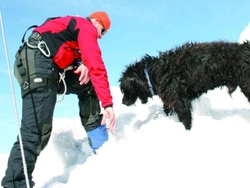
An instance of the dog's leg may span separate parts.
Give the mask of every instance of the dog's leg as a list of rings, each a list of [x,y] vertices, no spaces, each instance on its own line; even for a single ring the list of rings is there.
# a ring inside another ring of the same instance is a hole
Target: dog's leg
[[[169,105],[163,105],[163,109],[166,115],[168,116],[172,115],[174,110],[172,109],[174,108]]]
[[[192,116],[191,112],[192,108],[191,101],[185,98],[183,98],[177,101],[176,102],[174,106],[174,110],[177,114],[179,119],[184,125],[186,130],[190,130],[192,125],[191,126],[192,122]]]
[[[250,89],[247,84],[243,86],[240,86],[240,88],[242,92],[248,100],[250,104]],[[250,86],[250,83],[249,84]]]

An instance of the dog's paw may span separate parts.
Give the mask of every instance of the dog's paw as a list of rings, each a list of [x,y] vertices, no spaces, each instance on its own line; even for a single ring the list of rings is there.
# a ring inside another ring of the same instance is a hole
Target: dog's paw
[[[167,116],[171,116],[173,114],[174,110],[172,107],[168,106],[165,106],[164,104],[163,109],[164,111]]]

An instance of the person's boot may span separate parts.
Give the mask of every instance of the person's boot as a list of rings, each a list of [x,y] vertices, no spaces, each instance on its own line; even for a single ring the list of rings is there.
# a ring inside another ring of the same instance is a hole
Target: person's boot
[[[108,142],[108,133],[105,125],[100,125],[100,126],[93,130],[87,132],[88,137],[89,139],[89,143],[91,147],[92,148],[94,153],[96,154],[96,150],[100,148],[107,140]]]

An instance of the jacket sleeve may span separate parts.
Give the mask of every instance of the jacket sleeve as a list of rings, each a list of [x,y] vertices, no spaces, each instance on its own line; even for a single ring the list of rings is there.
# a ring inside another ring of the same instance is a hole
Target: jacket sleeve
[[[103,61],[101,55],[101,51],[98,44],[97,39],[98,41],[98,35],[96,29],[92,24],[89,24],[83,29],[80,28],[78,35],[78,42],[79,48],[81,52],[82,60],[89,70],[89,73],[91,81],[93,85],[98,98],[101,102],[102,107],[105,108],[105,107],[113,105],[112,98],[110,90],[110,86],[108,80],[107,72]]]

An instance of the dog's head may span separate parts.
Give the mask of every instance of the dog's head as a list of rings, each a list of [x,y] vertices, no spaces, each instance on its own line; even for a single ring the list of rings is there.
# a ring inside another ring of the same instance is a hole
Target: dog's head
[[[148,83],[143,71],[144,68],[139,65],[139,63],[128,66],[127,68],[122,74],[121,78],[119,79],[120,85],[120,89],[123,95],[122,103],[128,106],[133,105],[136,101],[139,98],[143,104],[147,103],[149,97],[153,97],[149,89],[148,88]]]

